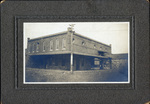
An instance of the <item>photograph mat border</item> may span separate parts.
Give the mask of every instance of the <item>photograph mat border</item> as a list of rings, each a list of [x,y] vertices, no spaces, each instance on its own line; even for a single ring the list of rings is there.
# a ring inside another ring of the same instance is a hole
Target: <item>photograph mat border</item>
[[[24,25],[25,21],[23,24],[23,84],[129,84],[131,79],[130,76],[131,69],[130,68],[130,36],[132,33],[130,29],[131,27],[130,28],[131,23],[129,23],[133,21],[123,22],[118,22],[120,21],[114,23],[128,23],[128,82],[114,82],[116,81],[112,82],[25,82],[25,40],[24,36],[25,38],[24,34],[25,36],[24,31]],[[63,22],[49,22],[50,23],[65,23]],[[101,23],[113,23],[111,22],[98,22]],[[79,23],[79,22],[68,22],[69,23]],[[28,23],[33,23],[31,22],[25,22]],[[41,23],[39,22],[33,22],[36,23]],[[87,23],[93,23],[91,22],[86,22]],[[81,23],[85,23],[84,22],[80,22]],[[45,22],[45,23],[49,23],[47,22]]]

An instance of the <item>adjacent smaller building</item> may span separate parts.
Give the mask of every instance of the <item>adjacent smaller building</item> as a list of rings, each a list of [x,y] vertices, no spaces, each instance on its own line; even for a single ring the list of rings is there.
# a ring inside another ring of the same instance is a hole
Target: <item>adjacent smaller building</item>
[[[112,68],[115,69],[121,69],[123,66],[123,68],[128,67],[128,54],[112,54]]]
[[[112,69],[113,69],[127,76],[128,74],[128,54],[112,54]]]

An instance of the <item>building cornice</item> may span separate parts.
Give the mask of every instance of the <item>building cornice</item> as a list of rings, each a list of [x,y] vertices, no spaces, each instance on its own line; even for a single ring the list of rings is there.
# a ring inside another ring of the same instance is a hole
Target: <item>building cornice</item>
[[[77,35],[81,37],[85,38],[89,40],[91,40],[95,42],[99,43],[106,46],[111,47],[110,45],[100,42],[96,40],[90,38],[82,35],[78,33],[75,33],[74,31],[74,35]]]
[[[31,39],[29,39],[29,43],[31,41],[40,40],[38,39],[43,39],[55,36],[65,34],[67,34],[68,31],[64,31],[62,32],[56,33],[48,35],[35,38]]]

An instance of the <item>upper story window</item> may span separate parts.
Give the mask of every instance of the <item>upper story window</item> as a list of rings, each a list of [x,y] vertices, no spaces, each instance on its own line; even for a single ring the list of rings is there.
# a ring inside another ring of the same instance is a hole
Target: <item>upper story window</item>
[[[31,48],[29,43],[28,46],[28,53],[30,53],[30,48]]]
[[[85,43],[86,42],[82,41],[82,45],[85,45]]]
[[[102,47],[100,47],[100,50],[102,50]]]
[[[59,50],[59,41],[60,40],[56,39],[56,50]]]
[[[32,44],[32,51],[34,54],[34,51],[35,47],[34,49],[34,44]]]
[[[64,37],[62,40],[62,49],[66,49],[66,39]]]
[[[100,51],[98,51],[98,54],[101,56],[105,56],[105,53]]]
[[[36,52],[39,52],[39,43],[37,41],[36,48]]]
[[[53,41],[51,39],[50,44],[50,51],[53,51]]]
[[[96,45],[94,45],[94,48],[96,48]]]
[[[73,44],[75,41],[74,37],[72,40]]]
[[[43,43],[43,50],[44,52],[46,48],[45,43],[44,41]]]

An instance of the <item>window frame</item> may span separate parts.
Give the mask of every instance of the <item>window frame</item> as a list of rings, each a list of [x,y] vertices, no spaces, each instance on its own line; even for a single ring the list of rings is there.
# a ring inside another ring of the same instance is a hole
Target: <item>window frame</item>
[[[56,50],[59,50],[59,39],[57,37],[56,42]]]
[[[36,45],[36,52],[39,52],[39,42],[37,42]]]
[[[32,45],[32,53],[34,53],[34,42]]]
[[[53,47],[54,43],[53,40],[50,40],[49,44],[50,42],[50,51],[53,51]]]
[[[63,36],[62,43],[62,50],[66,50],[66,40]]]
[[[45,41],[43,41],[43,51],[44,53],[46,49],[45,46]]]

